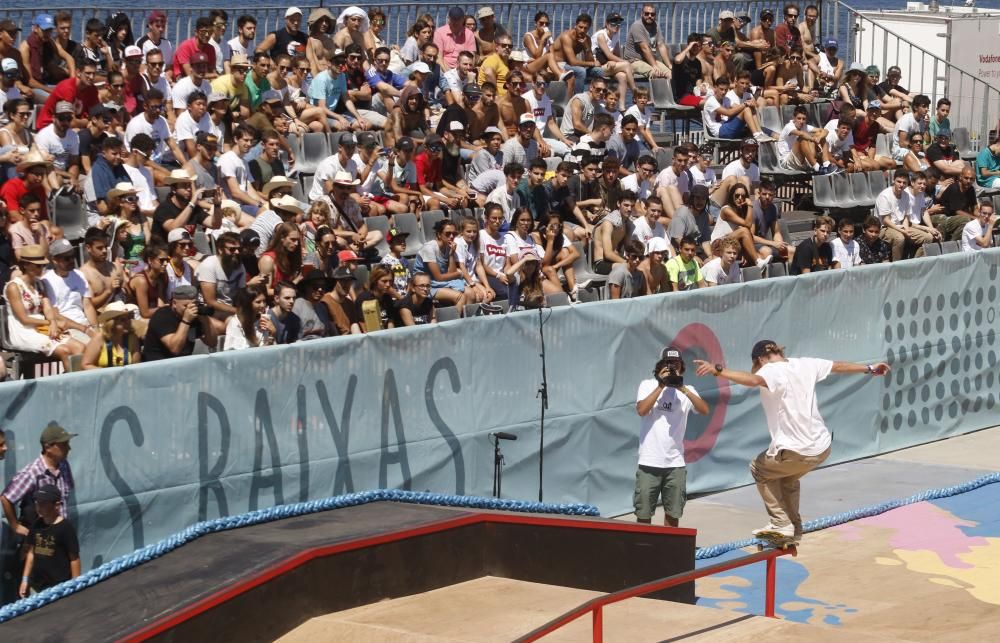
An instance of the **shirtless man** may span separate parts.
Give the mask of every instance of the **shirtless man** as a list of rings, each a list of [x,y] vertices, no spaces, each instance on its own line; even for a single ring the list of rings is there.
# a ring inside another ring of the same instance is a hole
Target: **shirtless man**
[[[713,79],[725,76],[731,79],[736,77],[736,67],[734,58],[735,50],[734,43],[725,41],[718,46],[718,50],[714,60],[714,67],[712,75]]]
[[[567,95],[572,95],[581,89],[588,78],[603,77],[603,72],[601,66],[594,58],[589,32],[592,25],[592,18],[587,14],[579,14],[573,27],[563,32],[553,43],[551,52],[557,65],[566,71],[570,71],[574,74],[567,78]]]
[[[818,65],[818,55],[815,44],[819,41],[819,36],[817,23],[818,17],[818,9],[816,5],[808,5],[804,11],[804,21],[799,23],[798,26],[801,38],[801,42],[806,61],[814,65]]]
[[[494,126],[499,127],[503,133],[503,125],[500,119],[500,112],[496,99],[496,86],[487,81],[481,88],[481,99],[474,103],[471,108],[466,107],[465,112],[469,122],[465,139],[478,145],[487,126]]]
[[[710,87],[714,84],[715,70],[716,48],[713,39],[708,35],[704,35],[702,39],[702,45],[696,57],[701,65],[703,82]]]
[[[811,82],[806,76],[803,64],[803,51],[798,48],[792,48],[777,69],[774,89],[779,93],[779,100],[781,105],[789,103],[808,103],[813,101],[815,97],[812,89]]]
[[[527,88],[523,72],[517,71],[510,71],[506,79],[506,93],[497,100],[500,117],[503,124],[501,128],[503,140],[516,135],[520,116],[531,111],[523,95]],[[541,151],[544,144],[541,135],[536,129],[536,140]],[[549,156],[546,152],[542,156]]]
[[[594,231],[593,260],[594,271],[599,274],[610,274],[613,264],[626,264],[628,260],[624,256],[624,243],[627,238],[627,223],[631,218],[636,196],[635,192],[628,190],[622,190],[619,196],[617,205],[618,209],[607,214],[599,221]]]
[[[669,245],[665,239],[658,237],[652,237],[646,245],[646,255],[636,268],[645,275],[646,287],[646,294],[654,294],[672,291],[664,263],[669,257]]]
[[[344,27],[333,36],[333,41],[336,48],[346,50],[348,45],[354,44],[360,47],[362,51],[366,51],[364,35],[360,30],[364,20],[366,19],[365,13],[358,8],[357,12],[353,12],[345,17]]]
[[[108,261],[108,252],[109,238],[106,232],[96,227],[92,227],[86,231],[84,241],[88,257],[87,261],[81,266],[81,270],[87,281],[92,294],[92,303],[95,309],[100,311],[115,297],[123,297],[124,267],[120,259],[114,262]]]
[[[766,61],[764,57],[766,50],[775,47],[774,14],[770,9],[764,9],[760,15],[760,23],[751,30],[750,35],[751,40],[759,41],[762,40],[768,43],[767,49],[757,49],[753,51],[754,65],[755,69],[761,69],[763,65]]]

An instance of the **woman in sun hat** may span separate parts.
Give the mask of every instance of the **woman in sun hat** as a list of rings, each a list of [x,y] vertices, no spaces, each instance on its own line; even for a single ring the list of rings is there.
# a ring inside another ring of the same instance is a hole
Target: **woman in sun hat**
[[[83,369],[88,370],[108,367],[125,366],[140,362],[140,348],[138,336],[132,332],[132,319],[138,308],[133,304],[116,301],[107,305],[97,318],[101,333],[93,337],[84,349],[82,361]]]
[[[83,344],[70,338],[69,334],[61,331],[58,322],[58,312],[51,305],[40,283],[41,274],[49,262],[44,249],[36,244],[22,247],[18,263],[22,274],[11,278],[4,291],[7,302],[7,320],[10,349],[55,357],[61,360],[66,371],[70,370],[69,357],[83,352]]]
[[[151,236],[151,221],[139,210],[138,190],[130,183],[121,182],[107,192],[107,197],[110,213],[114,213],[112,225],[108,230],[113,242],[121,248],[121,256],[127,261],[137,262],[141,259],[143,251]]]

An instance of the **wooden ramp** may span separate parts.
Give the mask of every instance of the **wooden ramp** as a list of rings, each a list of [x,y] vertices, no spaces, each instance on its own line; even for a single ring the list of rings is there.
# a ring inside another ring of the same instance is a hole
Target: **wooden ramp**
[[[320,642],[357,643],[422,643],[511,641],[560,614],[601,593],[496,577],[487,576],[420,594],[381,602],[313,618],[280,638],[279,643]],[[856,630],[844,631],[833,627],[808,625],[673,602],[635,598],[604,608],[604,641],[638,643],[649,641],[685,641],[740,642],[761,639],[771,642],[798,641],[813,643],[820,641],[898,641],[902,639],[860,635]],[[590,617],[582,617],[547,637],[543,641],[591,641]]]

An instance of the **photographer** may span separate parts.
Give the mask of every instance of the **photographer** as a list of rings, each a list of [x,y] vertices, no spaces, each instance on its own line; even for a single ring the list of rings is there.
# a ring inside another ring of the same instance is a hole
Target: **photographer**
[[[216,334],[209,321],[214,309],[204,305],[199,306],[197,302],[197,292],[193,285],[183,285],[175,288],[171,304],[158,309],[150,319],[142,353],[142,362],[192,355],[196,339],[201,338],[210,348],[216,345]]]
[[[665,526],[678,526],[686,499],[686,474],[683,443],[688,415],[692,409],[702,415],[709,413],[709,407],[692,386],[683,384],[685,365],[678,349],[670,345],[663,352],[653,371],[653,378],[643,380],[638,387],[636,411],[642,419],[641,424],[638,464],[634,497],[635,514],[639,523],[650,523],[658,498],[662,497]]]

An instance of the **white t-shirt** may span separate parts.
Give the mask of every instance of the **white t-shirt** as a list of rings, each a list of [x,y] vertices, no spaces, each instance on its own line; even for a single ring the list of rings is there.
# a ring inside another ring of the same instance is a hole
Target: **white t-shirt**
[[[541,99],[537,98],[533,91],[529,91],[521,96],[526,102],[535,120],[537,127],[544,137],[548,134],[546,127],[548,120],[553,117],[552,102],[550,98],[547,94],[543,94]]]
[[[495,272],[502,272],[505,266],[507,254],[505,245],[502,239],[492,237],[485,229],[481,229],[479,233],[479,239],[480,253],[482,254],[484,266],[488,267]]]
[[[339,153],[328,156],[322,160],[317,166],[313,184],[308,195],[310,202],[320,199],[326,194],[325,183],[332,180],[337,173],[341,171],[350,173],[352,180],[359,178],[359,172],[358,165],[353,158],[349,158],[345,166],[341,164]]]
[[[637,174],[633,173],[621,179],[620,183],[622,190],[630,190],[634,192],[639,200],[643,200],[649,197],[652,192],[652,187],[648,179],[644,180],[640,184],[638,180]]]
[[[849,132],[846,138],[841,140],[837,134],[836,129],[827,133],[826,142],[829,147],[832,156],[839,158],[843,156],[844,152],[853,148],[854,142],[853,133]]]
[[[790,358],[786,361],[767,363],[756,374],[765,380],[767,387],[759,389],[763,408],[772,439],[766,454],[773,457],[783,448],[805,456],[816,456],[825,451],[831,444],[831,436],[818,410],[815,386],[832,372],[833,361],[814,358]]]
[[[791,149],[800,137],[792,132],[798,129],[793,120],[789,122],[783,128],[780,134],[779,139],[776,144],[776,150],[780,161],[783,160],[791,153]],[[806,123],[803,130],[798,130],[811,133],[817,128]]]
[[[166,145],[166,141],[171,137],[169,126],[166,119],[162,116],[158,116],[151,124],[144,115],[140,114],[132,118],[127,125],[125,135],[125,143],[126,149],[130,150],[130,142],[136,135],[143,133],[151,137],[155,145],[151,160],[160,164],[174,160],[173,154]]]
[[[479,256],[479,252],[476,247],[469,244],[463,237],[459,236],[456,240],[456,249],[455,251],[456,261],[459,265],[463,265],[473,281],[473,283],[477,283],[479,279],[476,273],[476,264]]]
[[[245,192],[249,189],[250,172],[247,163],[232,150],[220,156],[218,163],[219,173],[222,178],[234,177],[239,188]],[[228,181],[220,181],[227,197],[232,197],[228,185]]]
[[[702,185],[708,187],[714,186],[718,182],[714,170],[710,167],[703,173],[697,165],[693,165],[687,169],[692,175],[694,185]]]
[[[533,241],[529,234],[528,239],[523,239],[515,233],[511,231],[506,233],[503,240],[505,252],[508,256],[519,255],[528,250],[533,250],[540,258],[544,257],[544,249]]]
[[[164,95],[164,105],[172,104],[172,88],[165,75],[160,75],[160,76],[155,83],[151,82],[148,77],[144,75],[143,78],[150,88],[156,88]],[[170,68],[171,64],[170,59],[166,59],[165,62],[166,67]]]
[[[702,265],[701,271],[703,278],[706,282],[721,285],[732,283],[742,283],[742,273],[738,262],[733,261],[727,273],[722,267],[722,262],[720,257],[716,257]]]
[[[973,252],[980,251],[985,249],[976,242],[976,237],[982,236],[986,232],[986,228],[980,224],[978,218],[970,220],[964,227],[961,242],[962,252]]]
[[[752,162],[749,167],[744,167],[741,159],[736,159],[725,166],[722,176],[722,181],[731,176],[738,178],[748,177],[752,184],[760,182],[760,173],[759,166]]]
[[[443,77],[447,84],[450,91],[462,94],[467,81],[462,78],[459,69],[455,67],[444,73]]]
[[[60,277],[51,269],[46,271],[43,277],[46,287],[47,295],[53,307],[63,316],[75,322],[86,326],[90,324],[85,315],[83,307],[84,300],[93,297],[88,283],[82,272],[78,269],[71,270],[66,277]]]
[[[717,114],[717,110],[721,107],[728,108],[732,106],[728,98],[724,96],[721,102],[712,94],[707,99],[703,107],[703,122],[706,128],[713,137],[718,137],[721,124],[729,120],[728,116]]]
[[[875,211],[876,215],[880,220],[887,215],[891,217],[892,222],[897,225],[901,226],[907,215],[911,212],[910,195],[909,191],[904,189],[900,197],[896,197],[891,186],[879,193],[875,201]]]
[[[134,187],[138,190],[139,206],[140,210],[149,212],[157,207],[158,203],[154,189],[154,180],[151,172],[146,167],[133,167],[126,163],[121,164],[125,169]]]
[[[675,175],[672,165],[659,172],[655,181],[655,185],[657,188],[674,186],[683,195],[690,191],[690,177],[685,171],[679,175]]]
[[[913,112],[908,112],[902,116],[896,124],[892,136],[893,150],[898,149],[899,145],[899,131],[906,131],[909,137],[916,135],[922,136],[926,131],[926,121],[917,122],[914,116]]]
[[[147,37],[143,39],[142,47],[144,64],[146,56],[151,49],[159,49],[162,53],[166,67],[170,67],[172,63],[174,48],[171,42],[166,38],[161,38],[160,43],[155,43]]]
[[[621,130],[621,122],[624,117],[630,115],[636,118],[640,129],[647,127],[653,115],[653,107],[648,104],[645,110],[640,111],[637,105],[634,104],[618,117],[615,131],[620,134]]]
[[[176,118],[175,125],[175,136],[178,143],[188,140],[195,140],[198,133],[201,132],[211,133],[213,124],[210,116],[207,111],[199,121],[195,122],[189,111],[185,110]]]
[[[861,265],[860,251],[860,247],[857,241],[853,239],[846,245],[839,237],[835,237],[830,243],[833,251],[833,261],[839,263],[839,268],[846,269],[856,266]]]
[[[660,394],[650,412],[640,419],[640,437],[638,460],[638,465],[660,468],[672,468],[685,466],[684,451],[684,439],[688,414],[694,408],[690,399],[678,389],[666,387]],[[659,386],[655,379],[651,378],[641,381],[637,394],[637,402],[646,398]],[[684,385],[693,393],[697,393],[691,385]]]
[[[606,29],[600,29],[591,37],[592,50],[596,61],[601,61],[604,53],[599,46],[599,40],[603,39],[608,49],[614,52],[620,45],[621,30],[619,29],[614,37],[610,37]]]
[[[241,42],[239,36],[237,36],[227,41],[231,54],[241,54],[249,57],[248,52],[253,52],[255,47],[253,42],[250,42],[247,47],[244,47]]]
[[[202,80],[201,86],[195,86],[188,75],[175,83],[171,91],[173,108],[182,110],[186,109],[188,96],[195,90],[200,90],[207,96],[212,93],[211,86],[207,80]]]
[[[634,227],[632,237],[642,243],[645,247],[651,238],[656,237],[667,239],[667,234],[662,224],[658,220],[652,228],[645,217],[638,217],[633,220]]]
[[[41,152],[54,156],[53,164],[56,169],[67,170],[71,156],[79,156],[79,138],[77,132],[69,127],[64,137],[60,138],[56,132],[54,124],[50,124],[37,133],[34,138],[34,143]]]

